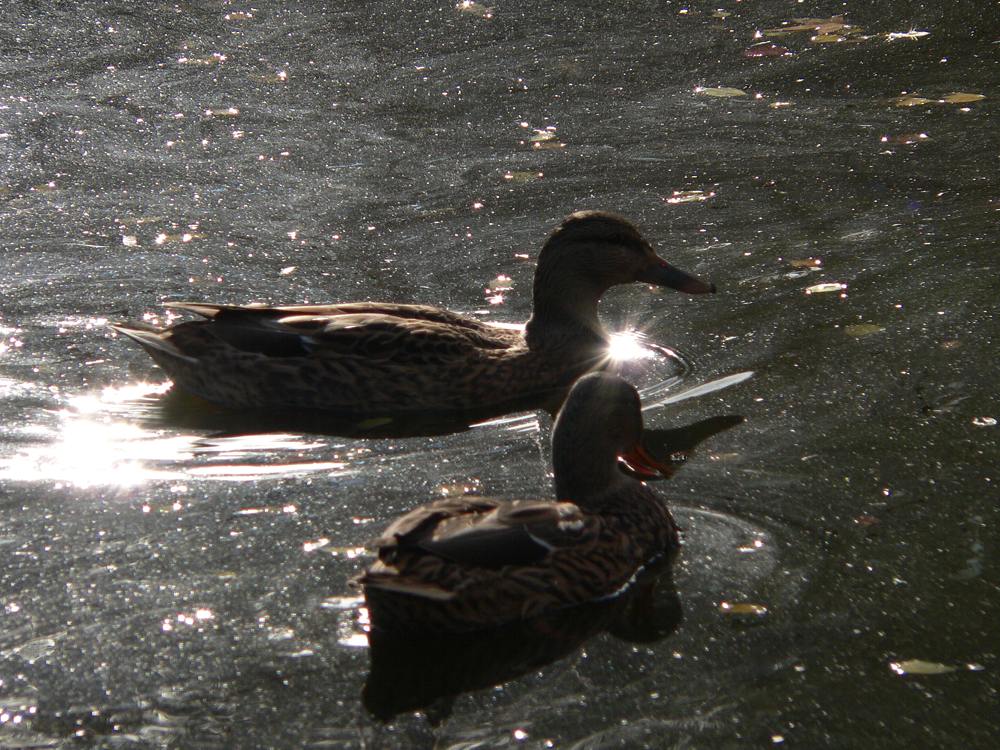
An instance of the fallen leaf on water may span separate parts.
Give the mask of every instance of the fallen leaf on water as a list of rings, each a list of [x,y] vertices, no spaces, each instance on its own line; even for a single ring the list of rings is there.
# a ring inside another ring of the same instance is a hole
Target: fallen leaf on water
[[[896,106],[901,107],[907,107],[920,106],[937,103],[934,100],[928,99],[923,97],[908,95],[904,95],[893,100]]]
[[[931,32],[923,31],[912,30],[905,32],[889,32],[886,38],[890,41],[905,39],[913,40],[928,36]]]
[[[481,495],[483,489],[481,480],[477,478],[471,478],[461,482],[438,485],[437,493],[444,497],[458,497],[472,495]]]
[[[911,659],[897,662],[890,662],[889,666],[891,670],[897,674],[902,675],[912,674],[917,675],[932,675],[950,673],[956,671],[956,667],[934,662],[926,661],[918,659]]]
[[[847,335],[854,337],[861,337],[881,332],[885,330],[882,326],[875,324],[852,324],[844,327],[844,330]]]
[[[557,137],[554,129],[546,129],[542,130],[535,130],[529,141],[533,143],[545,142],[553,140]]]
[[[688,191],[675,191],[669,196],[663,199],[668,204],[678,204],[698,202],[703,202],[715,196],[715,191],[690,190]]]
[[[818,34],[810,38],[810,41],[814,43],[837,43],[846,41],[847,37],[836,34]]]
[[[751,46],[743,51],[742,56],[747,58],[772,57],[792,55],[792,51],[782,46],[769,42],[765,42]]]
[[[822,283],[810,286],[804,290],[806,295],[839,292],[847,289],[847,284],[836,282],[829,282],[827,283]]]
[[[767,614],[768,610],[766,606],[759,604],[747,602],[724,602],[719,603],[719,611],[724,614],[728,615],[761,617]]]
[[[822,263],[821,259],[815,258],[804,258],[800,259],[791,259],[788,261],[791,266],[795,268],[817,268],[822,266]]]
[[[947,95],[941,99],[941,102],[953,104],[970,103],[980,101],[986,98],[985,95],[973,93],[961,92],[954,92]]]
[[[731,87],[695,87],[695,93],[700,95],[721,98],[741,97],[748,95],[743,90]]]

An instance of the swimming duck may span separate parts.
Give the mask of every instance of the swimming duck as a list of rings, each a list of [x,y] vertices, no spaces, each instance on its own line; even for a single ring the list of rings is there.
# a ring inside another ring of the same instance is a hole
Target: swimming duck
[[[596,316],[599,299],[611,285],[640,282],[670,287],[690,294],[713,292],[716,288],[662,261],[630,221],[603,211],[583,211],[571,215],[549,236],[540,253],[534,279],[534,312],[524,328],[486,323],[432,306],[369,302],[275,307],[171,301],[164,306],[200,315],[207,320],[182,323],[163,331],[138,324],[118,324],[114,328],[140,344],[180,388],[224,407],[243,409],[320,409],[347,418],[389,417],[417,413],[463,413],[484,418],[529,408],[557,409],[572,382],[606,359],[608,335]]]
[[[551,442],[556,500],[500,500],[478,497],[447,498],[413,510],[392,523],[375,543],[378,558],[356,581],[362,585],[374,630],[436,633],[470,631],[497,626],[623,593],[647,565],[668,559],[679,546],[678,529],[664,504],[642,479],[656,476],[667,468],[647,453],[641,444],[643,428],[639,397],[635,388],[614,374],[598,372],[585,375],[573,386],[556,421]]]

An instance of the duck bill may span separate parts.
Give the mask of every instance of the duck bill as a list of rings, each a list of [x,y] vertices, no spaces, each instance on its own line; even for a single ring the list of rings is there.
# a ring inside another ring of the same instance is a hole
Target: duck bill
[[[627,473],[641,480],[652,480],[671,476],[675,470],[672,466],[653,457],[639,442],[632,448],[620,456],[623,468]]]
[[[716,289],[715,285],[704,281],[660,259],[658,263],[650,267],[637,276],[637,281],[668,287],[689,294],[715,293]]]

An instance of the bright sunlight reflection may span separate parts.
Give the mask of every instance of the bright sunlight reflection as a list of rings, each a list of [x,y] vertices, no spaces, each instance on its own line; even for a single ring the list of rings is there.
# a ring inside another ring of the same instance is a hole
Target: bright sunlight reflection
[[[657,353],[643,344],[647,337],[642,332],[634,330],[626,330],[612,333],[609,341],[608,356],[612,361],[619,362],[654,358]]]
[[[342,461],[281,461],[281,455],[302,459],[305,451],[326,449],[325,443],[310,442],[298,435],[266,434],[213,438],[166,429],[154,429],[143,423],[142,412],[148,408],[152,398],[162,394],[170,385],[138,383],[71,398],[67,408],[56,413],[56,424],[28,424],[20,430],[27,443],[16,455],[0,457],[0,479],[19,481],[45,481],[70,484],[77,487],[110,486],[129,487],[156,480],[173,480],[190,477],[230,481],[250,481],[260,478],[322,472],[340,475],[350,473],[350,465]]]

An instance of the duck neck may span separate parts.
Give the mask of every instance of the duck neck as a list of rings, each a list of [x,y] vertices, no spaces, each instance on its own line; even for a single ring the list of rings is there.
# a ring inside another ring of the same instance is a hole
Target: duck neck
[[[569,272],[559,274],[558,269],[552,269],[552,273],[540,264],[535,278],[533,294],[533,313],[526,325],[525,334],[529,349],[547,349],[580,346],[604,346],[607,341],[607,335],[599,320],[597,312],[599,300],[607,288],[591,279]]]
[[[608,446],[595,443],[587,437],[600,434],[600,430],[591,425],[587,427],[585,432],[568,435],[565,429],[554,434],[552,450],[556,497],[561,500],[569,500],[586,510],[600,510],[603,504],[602,499],[613,496],[622,484],[636,481],[620,472],[616,452]]]

